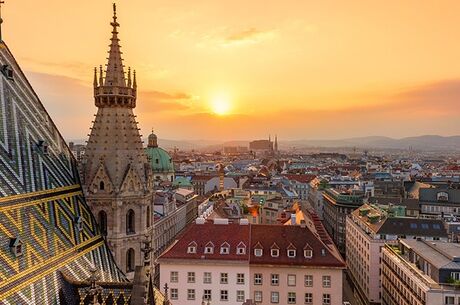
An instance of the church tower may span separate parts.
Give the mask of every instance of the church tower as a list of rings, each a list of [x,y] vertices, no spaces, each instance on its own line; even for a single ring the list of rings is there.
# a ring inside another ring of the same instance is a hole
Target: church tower
[[[153,181],[151,169],[144,151],[141,137],[133,110],[136,105],[137,87],[135,70],[131,75],[131,68],[125,74],[118,36],[118,26],[115,3],[113,9],[112,34],[108,60],[105,71],[100,65],[99,72],[94,68],[94,92],[95,104],[98,108],[88,140],[82,165],[82,172],[85,195],[97,220],[102,231],[105,235],[119,267],[130,277],[136,265],[143,265],[141,247],[146,230],[152,223],[151,217],[153,200]]]

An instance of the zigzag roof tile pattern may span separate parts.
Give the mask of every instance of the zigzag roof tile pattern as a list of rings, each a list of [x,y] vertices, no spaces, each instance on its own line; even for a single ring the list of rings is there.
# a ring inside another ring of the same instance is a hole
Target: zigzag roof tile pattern
[[[0,42],[0,294],[0,303],[5,305],[22,304],[78,304],[82,298],[84,304],[90,303],[84,288],[72,286],[71,282],[85,282],[91,275],[90,270],[95,267],[100,282],[121,284],[109,292],[105,291],[99,298],[110,300],[115,304],[129,304],[132,286],[115,264],[112,256],[97,226],[95,219],[85,201],[79,179],[76,162],[62,137],[5,43]]]

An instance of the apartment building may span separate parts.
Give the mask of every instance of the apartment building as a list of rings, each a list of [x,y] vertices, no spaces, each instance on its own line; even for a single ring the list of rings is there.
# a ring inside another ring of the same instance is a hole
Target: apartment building
[[[229,223],[224,219],[215,219],[213,223],[198,219],[158,260],[160,267],[160,286],[168,285],[172,303],[176,305],[187,304],[200,304],[204,300],[210,300],[211,304],[241,304],[249,298],[259,304],[286,304],[330,305],[342,304],[342,280],[345,264],[335,246],[318,221],[309,219],[300,225],[254,225],[243,219],[238,223]]]
[[[381,303],[381,284],[380,280],[381,268],[381,250],[385,244],[397,244],[399,239],[414,239],[418,238],[428,240],[437,240],[448,241],[448,235],[442,221],[433,219],[423,219],[403,217],[397,216],[400,214],[405,215],[405,212],[398,212],[398,209],[393,210],[392,206],[382,206],[364,204],[364,205],[350,214],[347,218],[346,231],[346,257],[349,274],[356,286],[355,288],[363,304],[377,304]]]
[[[401,240],[397,246],[387,245],[382,249],[382,273],[381,277],[382,285],[382,304],[387,305],[456,305],[460,304],[460,244],[451,243],[438,241],[434,242],[419,240]]]

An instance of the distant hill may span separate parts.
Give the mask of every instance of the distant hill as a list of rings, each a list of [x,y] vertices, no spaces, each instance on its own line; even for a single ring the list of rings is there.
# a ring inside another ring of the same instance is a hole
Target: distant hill
[[[369,148],[390,149],[407,149],[410,147],[417,150],[460,150],[460,136],[452,136],[446,137],[435,135],[423,135],[425,136],[409,137],[398,139],[388,137],[378,136],[352,138],[333,140],[312,140],[290,141],[281,142],[282,147],[350,147]]]
[[[324,147],[324,148],[341,147],[373,148],[378,149],[409,149],[410,147],[415,150],[449,150],[460,151],[460,136],[450,136],[446,137],[437,135],[422,135],[424,136],[407,137],[398,139],[382,136],[359,137],[333,140],[302,140],[280,141],[279,145],[281,149],[295,148],[301,148]],[[227,141],[205,140],[180,140],[158,139],[159,145],[166,150],[172,150],[176,147],[181,150],[195,150],[211,152],[216,151],[221,151],[224,146],[243,146],[248,147],[250,141]],[[84,140],[72,140],[76,143],[84,143]],[[147,144],[147,137],[143,141]]]

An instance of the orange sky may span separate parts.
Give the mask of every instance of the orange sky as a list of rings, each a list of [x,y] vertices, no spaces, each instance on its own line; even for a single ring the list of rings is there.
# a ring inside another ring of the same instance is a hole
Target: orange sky
[[[137,69],[139,93],[136,111],[144,136],[153,126],[160,138],[179,139],[249,139],[277,133],[280,139],[310,139],[381,135],[397,137],[426,134],[460,135],[460,40],[459,1],[379,1],[235,0],[118,0],[121,43],[125,64]],[[85,139],[96,109],[92,97],[92,67],[105,64],[111,28],[111,0],[64,1],[60,0],[7,0],[3,8],[3,36],[64,136],[69,139]],[[223,95],[230,105],[229,114],[219,116],[213,112],[213,103]]]

